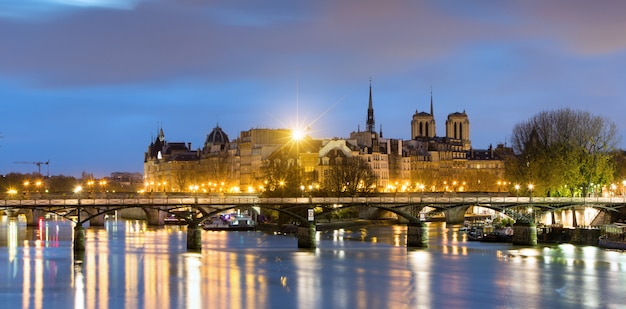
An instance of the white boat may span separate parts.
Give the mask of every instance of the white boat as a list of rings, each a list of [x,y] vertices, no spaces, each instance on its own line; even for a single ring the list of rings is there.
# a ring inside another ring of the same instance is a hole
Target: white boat
[[[256,223],[252,217],[246,215],[234,214],[225,214],[217,217],[213,217],[208,219],[204,221],[202,225],[203,229],[208,230],[256,230]]]

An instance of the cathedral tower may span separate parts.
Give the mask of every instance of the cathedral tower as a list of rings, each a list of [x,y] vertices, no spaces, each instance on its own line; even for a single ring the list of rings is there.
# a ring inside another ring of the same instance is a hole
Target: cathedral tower
[[[448,115],[446,122],[446,138],[461,140],[463,146],[463,150],[470,150],[471,146],[469,135],[469,120],[467,115],[465,111],[461,112],[463,113],[456,112]]]
[[[430,106],[430,113],[416,111],[412,118],[411,125],[411,139],[420,138],[432,138],[436,136],[436,129],[434,117],[433,106],[433,100],[432,91],[431,89]]]

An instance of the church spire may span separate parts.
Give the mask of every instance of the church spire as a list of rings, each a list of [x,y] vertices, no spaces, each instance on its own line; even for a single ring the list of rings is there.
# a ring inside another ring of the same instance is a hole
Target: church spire
[[[165,141],[165,137],[164,132],[162,126],[160,128],[159,134],[157,138],[162,142]]]
[[[367,114],[366,128],[367,132],[375,132],[375,127],[374,114],[372,98],[372,84],[371,79],[370,77],[369,97],[368,113]]]
[[[430,112],[431,116],[433,116],[434,118],[433,103],[433,97],[432,90],[432,86],[431,84],[431,89],[430,104]]]

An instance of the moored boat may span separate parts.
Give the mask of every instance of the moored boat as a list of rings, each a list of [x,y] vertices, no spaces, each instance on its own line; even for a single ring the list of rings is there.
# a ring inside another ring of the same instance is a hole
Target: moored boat
[[[202,226],[204,230],[219,231],[224,230],[239,231],[256,230],[256,222],[249,216],[245,215],[229,214],[226,215],[222,215],[218,217],[213,217],[208,219],[203,222]]]
[[[613,249],[626,250],[626,224],[620,223],[614,223],[612,224],[606,225],[602,228],[604,233],[599,237],[598,246],[602,248]]]
[[[472,227],[467,234],[467,240],[471,241],[492,242],[512,242],[513,230],[509,227],[501,229],[494,230],[493,228],[489,228],[485,229],[481,227]]]

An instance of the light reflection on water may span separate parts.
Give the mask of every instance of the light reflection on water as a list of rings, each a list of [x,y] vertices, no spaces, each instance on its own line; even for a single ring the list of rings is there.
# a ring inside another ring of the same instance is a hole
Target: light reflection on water
[[[160,228],[149,227],[142,221],[110,221],[103,227],[86,228],[86,249],[83,255],[74,255],[72,249],[72,223],[59,221],[41,222],[38,227],[26,227],[24,223],[4,218],[0,225],[0,290],[0,300],[14,308],[317,308],[543,308],[552,307],[617,308],[626,302],[622,292],[626,279],[626,255],[620,252],[570,245],[539,246],[532,248],[490,243],[468,242],[458,228],[433,223],[429,228],[429,249],[408,249],[403,245],[406,240],[406,228],[402,226],[379,226],[318,232],[318,249],[299,250],[294,236],[264,234],[260,232],[203,232],[203,252],[187,252],[185,227],[171,226]]]

